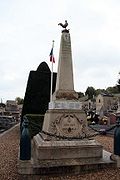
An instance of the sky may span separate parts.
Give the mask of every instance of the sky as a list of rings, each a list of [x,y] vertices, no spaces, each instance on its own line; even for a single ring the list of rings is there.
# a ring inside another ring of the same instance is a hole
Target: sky
[[[16,97],[24,98],[29,74],[30,70],[36,70],[41,62],[45,61],[51,69],[51,64],[49,60],[49,56],[53,40],[55,41],[54,48],[54,54],[56,61],[54,65],[54,71],[57,72],[58,64],[60,41],[62,28],[57,24],[66,20],[69,22],[68,29],[70,29],[72,52],[74,79],[74,85],[75,91],[85,92],[88,86],[92,86],[96,89],[106,89],[107,87],[116,85],[118,78],[118,74],[120,71],[120,1],[118,0],[43,0],[0,0],[0,97],[4,103],[7,100],[15,100]]]

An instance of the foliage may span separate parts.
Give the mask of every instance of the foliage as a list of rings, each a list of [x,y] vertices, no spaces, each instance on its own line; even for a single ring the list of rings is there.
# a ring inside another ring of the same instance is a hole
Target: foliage
[[[84,97],[84,93],[80,92],[78,92],[78,98]]]
[[[114,87],[109,87],[105,90],[110,94],[114,94],[119,93],[117,86],[112,86]]]
[[[88,87],[85,93],[85,95],[88,95],[88,99],[93,99],[94,96],[96,96],[96,92],[94,88],[91,86],[92,87]]]
[[[101,93],[106,93],[108,92],[104,89],[97,89],[95,90],[96,92],[96,96]]]
[[[116,85],[112,87],[108,87],[105,89],[97,89],[95,90],[93,86],[92,88],[92,86],[87,88],[85,94],[86,96],[87,94],[89,99],[93,99],[94,97],[95,96],[96,96],[101,93],[110,94],[116,94],[120,93],[120,77],[117,82],[117,85]],[[120,71],[119,74],[120,76]]]
[[[117,82],[117,87],[120,94],[120,77]],[[119,74],[120,76],[120,71]]]
[[[18,97],[16,97],[15,100],[17,103],[19,105],[24,103],[24,100],[22,98]]]
[[[39,114],[26,114],[27,119],[28,117],[29,125],[29,130],[31,138],[34,138],[32,137],[39,133],[42,129],[43,122],[44,118],[44,115],[39,115],[41,114],[37,115]]]
[[[120,80],[119,78],[117,86],[119,92],[120,94]]]
[[[46,62],[42,62],[38,67],[36,71],[30,71],[30,73],[28,79],[26,90],[24,98],[24,102],[22,110],[22,117],[26,114],[45,114],[45,113],[48,108],[48,104],[50,100],[50,89],[51,73],[49,68]],[[56,83],[57,73],[53,73],[53,92],[55,91],[55,87]]]

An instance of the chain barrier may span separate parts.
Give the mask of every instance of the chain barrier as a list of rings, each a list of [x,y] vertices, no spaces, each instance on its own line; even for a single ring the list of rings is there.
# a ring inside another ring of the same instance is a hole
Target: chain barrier
[[[94,131],[95,132],[97,133],[88,134],[90,135],[84,133],[84,136],[76,137],[72,137],[62,136],[58,135],[43,131],[40,131],[40,133],[42,133],[51,137],[54,137],[58,139],[71,140],[79,140],[88,139],[94,137],[98,135],[105,135],[109,133],[109,132],[115,128],[116,128],[116,125],[114,125],[111,127],[107,129],[102,129],[98,130],[94,128],[89,125],[88,127]],[[31,124],[33,124],[36,128],[40,130],[40,128],[38,124],[31,122]]]
[[[93,134],[89,134],[89,135],[84,133],[84,135],[79,137],[72,137],[62,136],[58,135],[43,131],[38,132],[41,133],[42,133],[51,137],[53,137],[59,139],[70,140],[68,141],[73,140],[79,140],[88,139],[94,137],[98,135],[100,135],[100,133],[98,130],[97,132]],[[31,122],[30,123],[32,124],[38,129],[40,130],[40,128],[38,124]],[[95,129],[94,131],[96,131]]]
[[[109,133],[110,131],[116,128],[116,124],[111,127],[106,129],[102,129],[98,130],[89,125],[88,127],[102,135],[110,134]]]
[[[116,124],[111,127],[107,129],[106,128],[106,132],[108,132],[115,128],[116,128]]]
[[[94,131],[95,132],[97,133],[85,134],[84,132],[84,135],[79,137],[72,137],[62,136],[58,135],[43,131],[40,131],[40,133],[42,133],[51,137],[57,138],[57,139],[72,140],[79,140],[88,139],[94,137],[98,135],[105,135],[109,133],[109,132],[115,128],[116,128],[116,125],[114,125],[111,127],[107,129],[102,129],[98,130],[89,125],[88,127]],[[40,126],[37,124],[33,122],[29,122],[32,124],[38,129],[40,130]]]
[[[42,133],[49,136],[61,139],[67,140],[71,140],[76,139],[76,140],[83,139],[86,137],[86,133],[85,136],[77,137],[70,137],[62,136],[50,133],[43,131],[40,132]]]
[[[31,123],[34,127],[35,125],[35,129],[36,127],[39,131],[40,130],[40,126],[39,125],[35,123],[30,121],[30,125]]]

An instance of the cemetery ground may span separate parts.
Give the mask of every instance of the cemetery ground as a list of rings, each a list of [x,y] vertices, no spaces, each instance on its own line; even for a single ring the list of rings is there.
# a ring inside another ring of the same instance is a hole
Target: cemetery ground
[[[17,171],[17,165],[19,146],[19,138],[20,134],[19,129],[19,124],[17,124],[9,130],[0,135],[0,180],[64,180],[102,180],[120,180],[120,170],[119,168],[111,169],[107,169],[107,168],[97,171],[84,172],[83,174],[77,175],[71,175],[51,176],[46,176],[32,175],[28,177],[28,176],[19,175]],[[113,137],[109,136],[106,136],[101,135],[95,137],[95,139],[101,143],[104,147],[104,149],[110,152],[113,152]]]

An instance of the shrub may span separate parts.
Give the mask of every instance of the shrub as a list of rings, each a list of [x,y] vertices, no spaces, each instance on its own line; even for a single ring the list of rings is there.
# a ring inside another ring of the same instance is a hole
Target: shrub
[[[44,115],[38,114],[26,114],[27,119],[28,117],[29,123],[29,130],[31,138],[34,138],[32,137],[39,133],[42,129],[43,122],[44,118]]]

